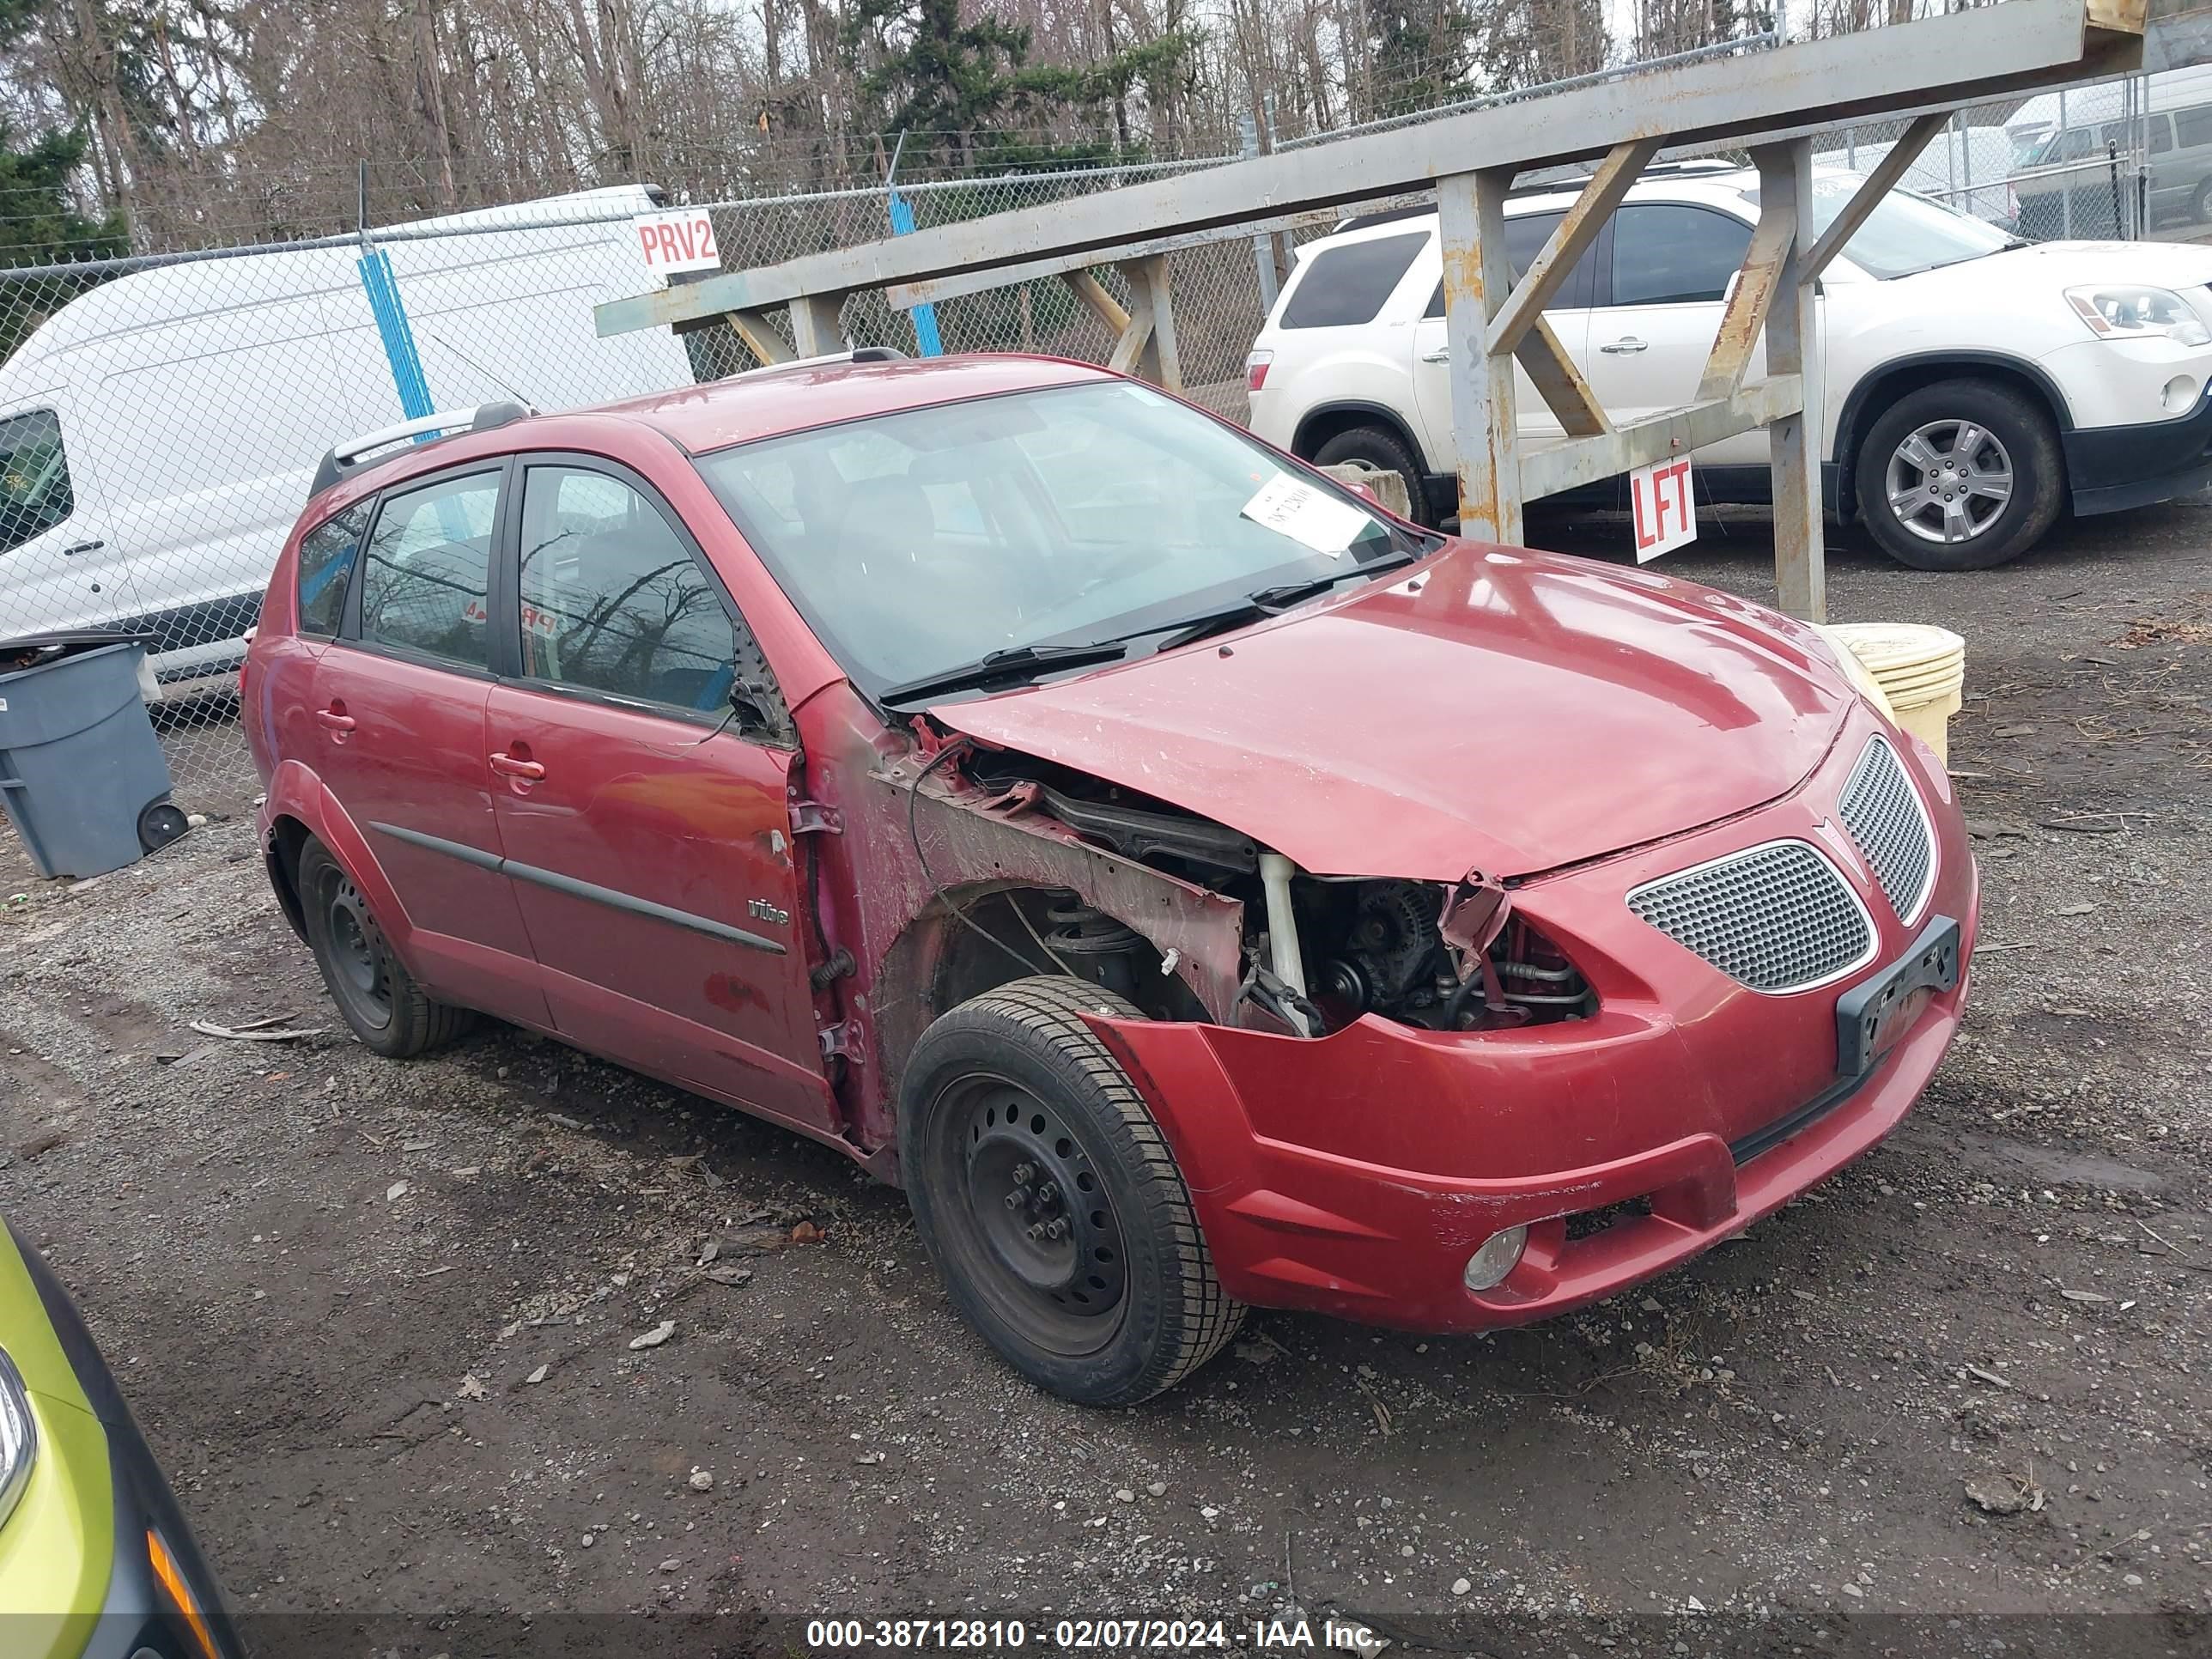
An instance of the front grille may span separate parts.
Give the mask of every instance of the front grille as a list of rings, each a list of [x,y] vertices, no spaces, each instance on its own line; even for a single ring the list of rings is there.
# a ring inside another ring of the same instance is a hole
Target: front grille
[[[1871,738],[1842,791],[1838,812],[1845,829],[1875,872],[1885,895],[1900,921],[1912,921],[1927,895],[1934,872],[1933,838],[1929,821],[1900,760],[1884,737]]]
[[[1627,902],[1635,914],[1723,972],[1756,991],[1776,993],[1802,989],[1838,978],[1872,957],[1877,940],[1868,915],[1833,864],[1804,841],[1785,840],[1764,844],[1651,882],[1628,893]]]

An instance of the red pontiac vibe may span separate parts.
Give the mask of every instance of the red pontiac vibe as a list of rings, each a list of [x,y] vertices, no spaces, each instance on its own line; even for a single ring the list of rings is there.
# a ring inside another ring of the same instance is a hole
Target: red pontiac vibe
[[[554,1036],[818,1139],[907,1189],[922,1239],[962,1312],[1015,1368],[1072,1400],[1126,1404],[1172,1385],[1218,1351],[1253,1304],[1440,1333],[1545,1317],[1635,1285],[1770,1212],[1881,1139],[1911,1108],[1958,1026],[1976,918],[1976,872],[1944,769],[1868,700],[1814,630],[1723,593],[1649,573],[1424,533],[1211,415],[1091,366],[1010,356],[910,362],[867,349],[580,413],[534,416],[510,404],[445,417],[441,441],[397,428],[333,453],[277,566],[241,683],[270,879],[353,1030],[379,1054],[407,1058],[455,1036],[472,1010]]]

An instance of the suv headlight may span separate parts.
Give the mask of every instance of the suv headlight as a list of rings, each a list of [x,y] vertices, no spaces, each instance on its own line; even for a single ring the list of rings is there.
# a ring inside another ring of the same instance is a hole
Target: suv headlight
[[[0,1350],[0,1525],[4,1525],[28,1484],[38,1455],[38,1431],[27,1390],[16,1369],[3,1350]]]
[[[2100,337],[2145,337],[2163,336],[2187,347],[2212,343],[2212,331],[2179,294],[2166,289],[2129,286],[2091,287],[2066,289],[2065,298],[2092,332]]]

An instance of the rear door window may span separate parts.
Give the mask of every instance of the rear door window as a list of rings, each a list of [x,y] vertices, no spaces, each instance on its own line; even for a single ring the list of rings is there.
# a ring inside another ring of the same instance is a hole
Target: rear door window
[[[1516,286],[1564,217],[1563,212],[1544,212],[1508,217],[1505,222],[1507,250]],[[1594,302],[1596,255],[1602,239],[1594,239],[1546,310],[1588,308]],[[1445,313],[1443,286],[1440,279],[1425,314],[1433,319]]]
[[[371,503],[364,501],[341,511],[302,538],[297,559],[298,628],[303,633],[329,637],[339,632],[350,579],[368,522]]]
[[[494,471],[449,477],[384,496],[364,557],[358,633],[361,641],[420,653],[461,666],[489,668],[489,578],[490,548],[498,514],[501,472]]]
[[[1297,328],[1353,325],[1372,322],[1431,235],[1426,230],[1325,248],[1309,258],[1280,318],[1280,327]]]
[[[2200,106],[2178,112],[2173,118],[2179,147],[2185,149],[2212,145],[2212,106]]]
[[[58,415],[52,409],[37,409],[0,418],[0,554],[12,549],[67,520],[74,509],[74,497]]]
[[[1611,303],[1617,307],[1722,301],[1729,282],[1741,267],[1753,228],[1743,221],[1706,208],[1670,204],[1639,204],[1624,207],[1615,215],[1612,264],[1613,289]]]

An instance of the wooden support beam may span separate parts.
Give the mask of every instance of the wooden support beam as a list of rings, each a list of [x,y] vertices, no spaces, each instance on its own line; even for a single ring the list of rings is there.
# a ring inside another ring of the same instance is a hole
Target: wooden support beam
[[[1522,482],[1516,449],[1517,409],[1511,357],[1488,351],[1489,330],[1511,286],[1511,270],[1504,234],[1504,207],[1514,176],[1509,168],[1449,174],[1437,181],[1452,420],[1458,454],[1460,534],[1473,540],[1516,543],[1522,539]]]
[[[1759,172],[1762,212],[1766,203],[1788,204],[1796,231],[1779,276],[1778,295],[1765,325],[1767,385],[1786,377],[1800,383],[1795,413],[1778,414],[1769,424],[1778,607],[1799,619],[1816,623],[1826,620],[1821,453],[1825,428],[1819,317],[1809,262],[1812,253],[1812,139],[1805,137],[1751,150]]]
[[[1520,468],[1524,499],[1533,500],[1606,480],[1642,465],[1687,452],[1797,411],[1802,385],[1796,374],[1771,376],[1725,398],[1703,402],[1624,426],[1600,436],[1570,439],[1525,453]]]
[[[1183,388],[1166,255],[1158,254],[1124,263],[1120,267],[1131,291],[1130,325],[1115,349],[1113,366],[1131,372],[1123,361],[1126,345],[1137,374],[1167,391],[1180,394]]]
[[[743,343],[764,366],[790,361],[794,354],[775,331],[765,312],[755,310],[733,310],[726,314],[726,320]]]
[[[1597,435],[1614,429],[1578,368],[1540,314],[1518,343],[1516,356],[1534,386],[1569,435]]]
[[[1063,280],[1082,302],[1094,313],[1117,338],[1130,327],[1130,316],[1087,269],[1077,269],[1064,273]]]
[[[1796,230],[1796,215],[1790,202],[1769,198],[1762,192],[1759,216],[1728,299],[1696,392],[1698,402],[1729,397],[1741,383],[1753,348],[1760,335]]]
[[[1630,74],[1536,98],[1188,172],[1056,203],[1049,214],[1015,210],[934,225],[913,233],[605,302],[594,309],[601,336],[786,302],[800,295],[858,291],[1130,244],[1158,234],[1249,223],[1258,213],[1293,213],[1427,188],[1443,157],[1481,157],[1487,167],[1526,170],[1581,161],[1662,132],[1673,146],[1744,138],[1797,124],[1828,125],[1900,111],[2020,94],[2037,86],[2126,71],[2142,62],[2142,37],[2125,31],[2130,1],[2078,0],[2009,0],[1899,25],[1787,45],[1754,57],[1721,57]]]
[[[787,306],[794,343],[799,358],[832,355],[847,348],[840,323],[843,293],[808,294],[793,298]]]
[[[1516,286],[1492,323],[1487,348],[1493,354],[1512,352],[1555,296],[1660,146],[1662,139],[1650,137],[1625,142],[1612,148]]]
[[[884,289],[886,301],[897,310],[1048,277],[1070,278],[1073,272],[1244,237],[1334,225],[1343,216],[1333,209],[1276,215],[1232,226],[1158,235],[1107,248],[1055,255],[980,270],[891,285]]]
[[[1800,264],[1800,281],[1809,282],[1818,277],[1863,224],[1867,217],[1896,185],[1931,139],[1948,124],[1952,112],[1940,111],[1923,114],[1914,118],[1887,153],[1869,171],[1862,185],[1821,234]]]

